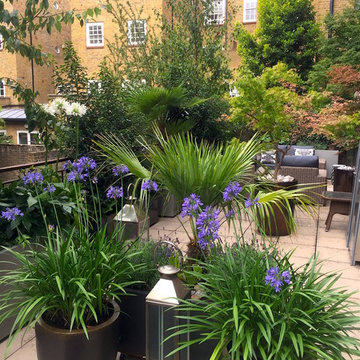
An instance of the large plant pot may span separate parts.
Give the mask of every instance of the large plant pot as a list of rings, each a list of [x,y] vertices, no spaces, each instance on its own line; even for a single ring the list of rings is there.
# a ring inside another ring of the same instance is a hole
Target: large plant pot
[[[47,324],[42,318],[37,322],[35,326],[37,354],[38,360],[115,360],[117,355],[118,332],[120,308],[116,302],[111,301],[114,310],[110,319],[98,325],[88,328],[89,339],[87,339],[83,330],[70,330],[56,328]]]
[[[118,350],[123,354],[139,357],[145,357],[146,349],[146,317],[145,313],[146,297],[148,295],[149,291],[128,288],[127,291],[128,295],[121,297],[121,309],[120,320],[121,326],[119,329],[119,337]]]
[[[163,217],[174,217],[179,214],[181,210],[181,206],[178,204],[176,199],[174,195],[172,194],[171,193],[168,197],[168,192],[163,192],[165,193],[160,194],[159,203],[159,215]]]
[[[264,233],[269,236],[286,236],[291,234],[291,230],[289,228],[289,222],[290,216],[284,206],[280,204],[279,206],[275,205],[271,206],[273,211],[268,211],[271,213],[263,219],[258,218],[259,223]],[[274,190],[283,189],[292,190],[296,189],[297,182],[299,181],[295,180],[291,182],[278,183]],[[293,216],[295,206],[295,202],[292,201],[290,202],[291,212]]]
[[[20,264],[8,250],[2,250],[0,253],[0,277],[5,276],[8,272],[13,271],[19,268]],[[9,336],[14,321],[14,317],[10,318],[6,318],[1,324],[0,329],[0,341],[5,338]],[[10,290],[9,287],[3,284],[0,284],[0,293],[3,294],[7,293]],[[17,252],[22,252],[26,250],[23,247],[19,245],[14,245],[11,249]],[[6,311],[4,310],[0,312],[0,316]]]

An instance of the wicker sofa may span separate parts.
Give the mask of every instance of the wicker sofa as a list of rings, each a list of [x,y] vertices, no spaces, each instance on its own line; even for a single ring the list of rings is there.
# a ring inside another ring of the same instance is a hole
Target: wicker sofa
[[[320,159],[317,155],[303,156],[295,155],[297,149],[313,149],[312,147],[306,146],[291,146],[284,158],[279,173],[282,175],[289,175],[295,178],[298,182],[298,184],[313,184],[324,185],[308,190],[304,190],[304,193],[308,195],[313,199],[320,204],[324,204],[324,199],[320,196],[326,189],[327,180],[326,173],[326,159]],[[274,164],[262,162],[260,159],[261,164],[269,167],[270,168],[274,168]],[[280,145],[281,148],[287,145]]]

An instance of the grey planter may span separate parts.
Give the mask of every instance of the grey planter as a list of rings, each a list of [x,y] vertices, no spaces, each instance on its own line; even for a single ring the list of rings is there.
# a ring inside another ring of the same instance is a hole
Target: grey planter
[[[0,277],[6,275],[7,273],[20,267],[21,265],[11,264],[7,262],[17,262],[12,255],[8,250],[0,250]],[[1,323],[0,330],[0,341],[5,338],[9,336],[12,325],[13,327],[14,318],[9,318]],[[10,289],[4,285],[0,283],[0,293],[3,294],[9,291]],[[19,252],[23,252],[25,251],[23,247],[19,245],[14,245],[12,249]],[[4,312],[4,311],[0,312],[0,317]]]
[[[160,195],[159,202],[159,211],[160,216],[165,217],[174,217],[180,213],[181,209],[180,203],[179,205],[174,195],[170,193],[169,197],[167,192],[164,192],[164,193]]]

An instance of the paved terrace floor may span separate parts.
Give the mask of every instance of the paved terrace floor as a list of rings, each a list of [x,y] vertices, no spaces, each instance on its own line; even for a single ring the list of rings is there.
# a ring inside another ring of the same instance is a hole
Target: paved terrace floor
[[[329,232],[325,232],[325,221],[328,211],[328,206],[320,207],[318,216],[314,219],[310,218],[308,215],[296,210],[295,215],[297,226],[297,233],[291,236],[280,237],[278,241],[279,250],[287,251],[296,249],[292,258],[295,265],[301,266],[308,260],[311,255],[317,254],[323,262],[322,268],[324,272],[328,271],[342,273],[340,285],[352,291],[358,291],[358,294],[353,295],[353,299],[360,304],[360,265],[354,266],[350,266],[350,254],[346,246],[346,235],[348,220],[348,216],[339,215],[335,215]],[[180,224],[177,218],[161,218],[159,222],[150,228],[150,238],[157,239],[167,237],[174,239],[179,238],[182,249],[186,249],[186,245],[188,241],[186,233]],[[8,360],[37,360],[34,332],[29,330],[23,337],[18,337],[11,350]],[[225,223],[220,232],[223,239],[230,241],[234,240],[233,235]],[[0,357],[4,358],[5,342],[0,344]],[[188,222],[184,227],[189,229]],[[360,336],[360,333],[353,335]]]

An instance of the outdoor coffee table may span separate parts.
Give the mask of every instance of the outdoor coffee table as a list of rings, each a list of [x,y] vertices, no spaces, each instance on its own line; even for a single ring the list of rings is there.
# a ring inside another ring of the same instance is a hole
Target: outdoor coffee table
[[[332,219],[335,214],[349,215],[351,206],[352,198],[352,192],[329,191],[326,191],[323,196],[325,199],[330,201],[329,213],[325,222],[326,227],[325,228],[325,232],[329,231],[331,225]]]

